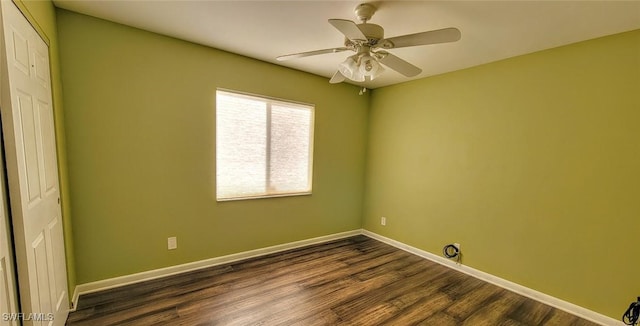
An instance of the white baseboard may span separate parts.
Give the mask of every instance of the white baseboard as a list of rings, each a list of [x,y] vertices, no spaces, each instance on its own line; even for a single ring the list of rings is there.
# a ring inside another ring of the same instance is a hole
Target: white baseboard
[[[73,294],[71,298],[71,303],[70,312],[76,311],[79,297],[78,286],[75,286]]]
[[[471,276],[527,297],[585,319],[603,325],[620,325],[621,321],[612,318],[557,298],[518,284],[487,273],[455,262],[445,258],[380,235],[367,230],[363,230],[362,234],[408,252],[461,272]]]
[[[284,251],[297,248],[336,240],[362,234],[362,230],[358,229],[304,240],[287,243],[233,254],[164,268],[142,272],[134,274],[82,284],[76,286],[72,299],[72,312],[76,309],[78,304],[78,300],[81,295],[100,291],[159,278],[196,270],[237,261]]]

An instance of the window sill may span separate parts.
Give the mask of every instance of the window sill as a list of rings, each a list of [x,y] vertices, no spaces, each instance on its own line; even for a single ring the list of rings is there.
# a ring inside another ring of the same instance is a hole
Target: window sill
[[[300,192],[298,193],[292,193],[276,194],[272,194],[253,196],[240,197],[226,198],[216,198],[216,202],[220,202],[238,201],[245,200],[259,199],[276,198],[285,197],[304,196],[308,196],[312,195],[312,192]]]

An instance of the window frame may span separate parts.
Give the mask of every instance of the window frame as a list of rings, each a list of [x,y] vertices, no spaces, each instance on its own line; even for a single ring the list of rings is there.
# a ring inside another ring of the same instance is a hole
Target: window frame
[[[215,186],[215,194],[217,202],[272,198],[300,196],[305,196],[312,195],[313,189],[313,174],[315,131],[315,105],[313,104],[278,98],[222,88],[216,88],[215,105],[214,115],[215,119],[215,173],[216,177]],[[266,147],[265,192],[258,195],[227,197],[220,197],[218,193],[218,167],[219,163],[218,158],[219,139],[218,134],[219,127],[218,114],[218,96],[221,92],[226,95],[242,98],[246,98],[255,101],[260,101],[266,104]],[[270,178],[271,150],[271,111],[273,105],[297,109],[306,110],[310,112],[309,130],[308,163],[308,189],[298,191],[282,193],[283,192],[273,193],[269,192],[271,178]]]

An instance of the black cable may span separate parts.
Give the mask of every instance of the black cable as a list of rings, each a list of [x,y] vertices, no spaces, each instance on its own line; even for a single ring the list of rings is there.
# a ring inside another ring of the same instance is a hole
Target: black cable
[[[622,317],[622,321],[627,325],[637,325],[640,318],[640,297],[638,297],[638,301],[636,302],[631,303],[631,304]]]
[[[454,245],[453,244],[449,244],[443,248],[443,255],[448,258],[453,258],[457,257],[459,253],[459,249]]]

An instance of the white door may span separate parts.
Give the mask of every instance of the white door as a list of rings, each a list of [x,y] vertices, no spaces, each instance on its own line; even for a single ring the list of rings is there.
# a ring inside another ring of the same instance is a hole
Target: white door
[[[64,325],[68,314],[68,297],[63,232],[59,199],[59,186],[57,168],[48,47],[17,8],[12,1],[0,1],[3,39],[0,43],[3,69],[0,105],[11,212],[21,308],[27,325]]]
[[[4,163],[2,157],[0,157],[0,248],[0,326],[13,326],[18,325],[17,317],[12,319],[12,316],[17,316],[17,304],[15,292],[14,270],[13,259],[13,254],[10,241],[10,233],[11,228],[8,223],[6,198],[4,192],[5,179],[4,172]]]

